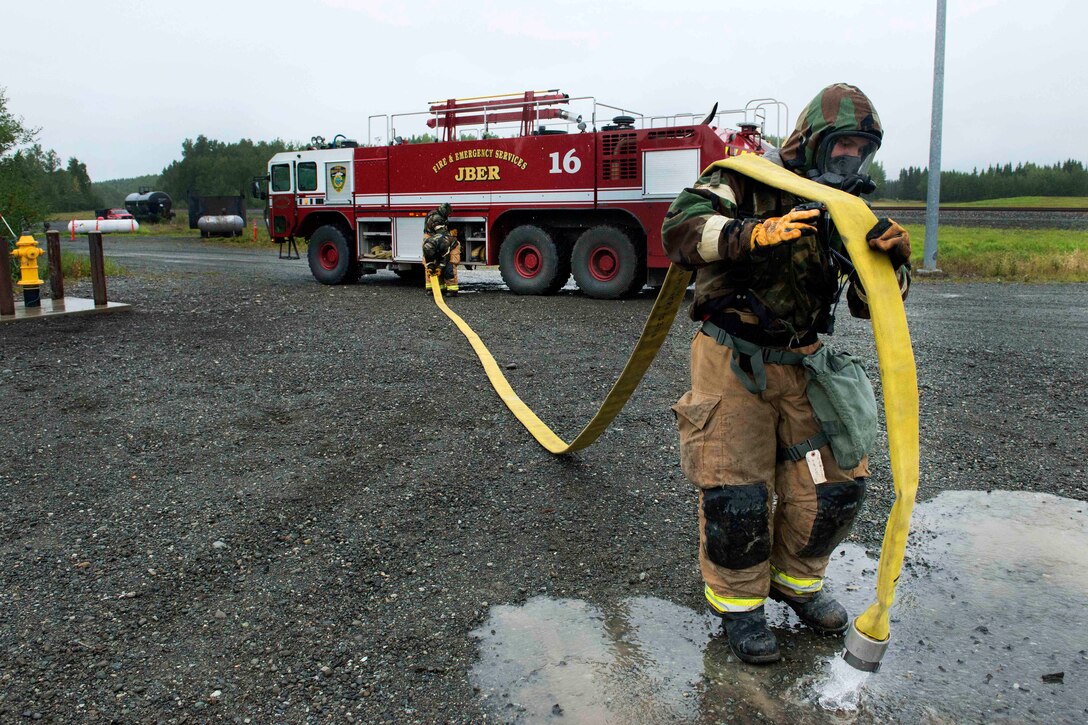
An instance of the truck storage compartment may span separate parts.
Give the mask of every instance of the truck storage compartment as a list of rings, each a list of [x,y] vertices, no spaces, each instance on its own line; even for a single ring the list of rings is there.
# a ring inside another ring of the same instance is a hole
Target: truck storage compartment
[[[467,266],[483,265],[487,264],[486,233],[486,224],[484,219],[461,219],[454,217],[449,220],[449,229],[457,231],[457,237],[461,245],[461,263]]]
[[[369,218],[358,220],[358,236],[360,248],[360,258],[365,259],[392,259],[393,255],[392,248],[392,226],[390,217],[379,219]]]

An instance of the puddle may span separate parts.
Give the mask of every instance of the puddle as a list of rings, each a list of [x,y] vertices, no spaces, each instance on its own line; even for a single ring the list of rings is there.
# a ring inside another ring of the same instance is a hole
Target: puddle
[[[768,601],[768,613],[783,652],[783,662],[765,668],[742,665],[731,654],[714,616],[651,597],[633,597],[604,608],[579,600],[537,597],[520,606],[495,605],[488,621],[472,634],[479,642],[480,657],[471,674],[486,711],[500,722],[709,723],[762,720],[800,722],[888,722],[1034,721],[1080,723],[1088,717],[1088,504],[1043,494],[947,492],[917,508],[892,620],[892,642],[880,673],[866,678],[838,661],[842,640],[815,637],[800,627],[794,614]],[[856,545],[846,545],[834,555],[829,570],[829,588],[855,615],[873,600],[876,561]],[[1042,676],[1062,672],[1061,682],[1045,682]]]

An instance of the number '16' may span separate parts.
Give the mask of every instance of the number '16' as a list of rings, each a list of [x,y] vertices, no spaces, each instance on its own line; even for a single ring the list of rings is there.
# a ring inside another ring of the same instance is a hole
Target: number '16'
[[[582,164],[580,159],[575,154],[575,150],[571,149],[563,156],[561,169],[560,164],[559,151],[549,154],[552,164],[549,173],[554,174],[565,173],[576,174],[580,169]]]

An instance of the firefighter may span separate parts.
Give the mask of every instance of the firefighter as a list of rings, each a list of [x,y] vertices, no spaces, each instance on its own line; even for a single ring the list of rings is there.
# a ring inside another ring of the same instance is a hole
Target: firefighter
[[[867,300],[839,237],[816,232],[823,212],[799,199],[743,176],[719,169],[703,176],[674,200],[663,223],[664,244],[673,263],[697,271],[692,317],[704,323],[691,344],[691,389],[673,406],[679,429],[683,472],[699,488],[700,565],[706,600],[722,620],[731,649],[743,662],[775,662],[780,656],[775,634],[766,625],[764,604],[767,597],[792,607],[805,625],[822,634],[842,634],[850,620],[844,607],[822,588],[829,555],[849,532],[865,494],[867,457],[847,469],[837,463],[806,394],[806,371],[798,362],[821,347],[818,333],[830,333],[842,279],[849,279],[848,306],[854,316],[868,318]],[[801,113],[797,126],[780,150],[767,153],[768,159],[809,179],[858,195],[876,189],[865,172],[884,135],[879,118],[869,99],[855,86],[836,84],[823,89]],[[910,240],[905,228],[884,218],[866,235],[870,247],[888,253],[905,299],[909,283]]]
[[[425,217],[423,250],[429,273],[439,275],[440,288],[446,296],[457,296],[459,288],[457,266],[460,262],[460,248],[457,231],[448,229],[448,219],[451,208],[450,203],[443,203]]]
[[[445,202],[427,214],[424,224],[424,239],[438,231],[448,231],[448,219],[451,209],[451,205]]]

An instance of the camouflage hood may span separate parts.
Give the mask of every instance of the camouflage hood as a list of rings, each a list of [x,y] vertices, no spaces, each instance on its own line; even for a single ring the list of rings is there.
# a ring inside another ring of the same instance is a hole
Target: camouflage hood
[[[849,131],[859,132],[870,135],[879,144],[884,133],[877,113],[868,97],[857,87],[842,83],[837,83],[824,88],[801,112],[795,129],[786,140],[780,151],[781,160],[786,168],[804,175],[816,168],[821,145],[827,137],[836,132]]]

